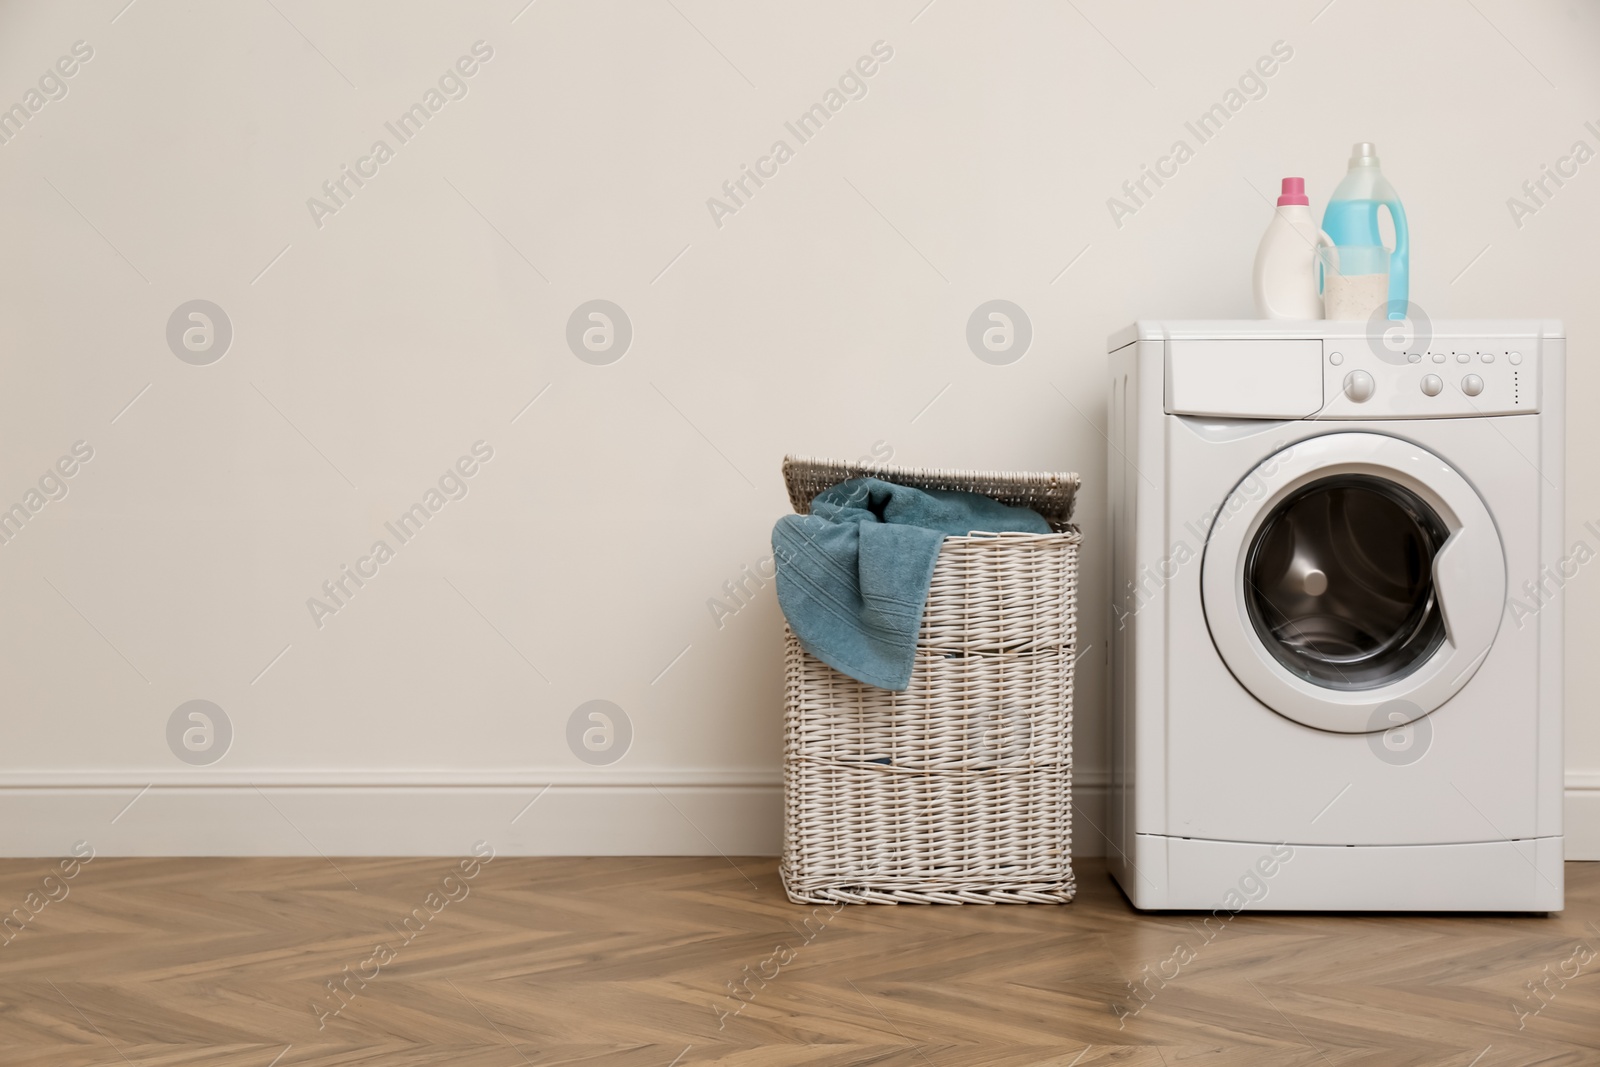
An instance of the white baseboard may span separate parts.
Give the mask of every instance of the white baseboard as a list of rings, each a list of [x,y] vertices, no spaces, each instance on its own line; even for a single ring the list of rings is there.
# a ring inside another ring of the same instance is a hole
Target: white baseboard
[[[98,856],[293,856],[465,855],[477,840],[487,841],[502,855],[777,855],[782,841],[782,788],[778,774],[720,775],[721,781],[693,783],[677,775],[655,775],[655,781],[450,783],[435,780],[338,785],[287,783],[264,775],[247,784],[114,784],[104,778],[91,784],[45,785],[8,775],[0,783],[0,857],[63,857],[77,841],[89,841]],[[1091,784],[1076,789],[1075,853],[1100,855],[1105,844],[1094,827],[1103,821],[1103,789]]]
[[[143,791],[127,788],[0,788],[0,856],[65,856],[75,841],[88,841],[98,855],[145,856],[465,856],[476,841],[488,841],[498,855],[776,855],[781,841],[781,788],[775,785],[735,786],[638,785],[458,786],[155,786]]]
[[[1575,775],[1569,775],[1565,792],[1564,816],[1565,858],[1569,860],[1600,861],[1600,781],[1580,786],[1574,784]],[[1600,779],[1600,775],[1589,775],[1583,777]]]
[[[91,843],[97,855],[150,856],[465,856],[476,841],[488,841],[500,855],[777,855],[782,843],[782,791],[776,775],[761,773],[688,781],[684,775],[655,775],[656,781],[453,784],[443,780],[352,784],[289,784],[262,776],[253,784],[23,784],[10,775],[0,782],[0,857],[61,857],[79,840]],[[1600,775],[1569,774],[1565,816],[1567,860],[1600,860]],[[1105,784],[1101,776],[1075,781],[1074,855],[1103,856],[1107,844],[1096,828],[1104,824]]]

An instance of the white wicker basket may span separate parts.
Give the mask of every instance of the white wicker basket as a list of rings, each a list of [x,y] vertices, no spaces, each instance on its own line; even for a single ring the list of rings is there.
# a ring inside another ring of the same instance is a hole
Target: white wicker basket
[[[946,538],[939,555],[918,639],[916,666],[906,692],[887,691],[852,680],[806,653],[786,627],[784,886],[794,902],[897,903],[1064,903],[1076,892],[1071,863],[1072,678],[1076,639],[1077,529],[1069,523],[1079,479],[1075,474],[966,472],[836,463],[788,457],[783,466],[792,504],[804,515],[817,492],[848,478],[869,475],[920,488],[967,490],[1040,511],[1057,532],[1045,535],[1011,533]]]

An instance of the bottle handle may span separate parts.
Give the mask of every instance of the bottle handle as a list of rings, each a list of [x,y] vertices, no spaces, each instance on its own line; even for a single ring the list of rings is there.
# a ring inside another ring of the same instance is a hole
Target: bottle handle
[[[1388,319],[1395,321],[1406,319],[1409,308],[1409,238],[1404,206],[1396,199],[1383,202],[1383,206],[1388,208],[1394,230],[1395,246],[1390,255]]]
[[[1339,268],[1339,260],[1336,242],[1324,231],[1318,228],[1318,237],[1311,247],[1311,253],[1313,260],[1313,267],[1317,293],[1320,298],[1324,292],[1324,265],[1319,250],[1324,244],[1333,250],[1331,258],[1335,269]]]

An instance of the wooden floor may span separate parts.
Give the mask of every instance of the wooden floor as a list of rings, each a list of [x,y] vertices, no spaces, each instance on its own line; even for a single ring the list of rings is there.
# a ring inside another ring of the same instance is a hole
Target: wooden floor
[[[95,859],[62,881],[44,861],[0,861],[0,905],[29,920],[0,950],[0,1065],[48,1067],[128,1064],[227,1067],[588,1064],[647,1067],[700,1064],[1060,1065],[1468,1065],[1600,1064],[1600,864],[1568,864],[1567,910],[1557,917],[1239,916],[1207,943],[1188,916],[1137,916],[1095,860],[1080,864],[1078,900],[1070,906],[801,908],[785,901],[771,859],[500,859],[464,876],[455,860]],[[1127,984],[1144,973],[1172,976],[1135,999]],[[1539,998],[1524,983],[1545,981]]]

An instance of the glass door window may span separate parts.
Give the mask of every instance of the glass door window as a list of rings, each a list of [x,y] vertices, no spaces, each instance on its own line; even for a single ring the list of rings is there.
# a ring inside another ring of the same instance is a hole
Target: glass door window
[[[1382,687],[1403,678],[1434,654],[1447,632],[1433,585],[1433,560],[1449,536],[1445,523],[1419,496],[1396,483],[1368,475],[1340,474],[1307,484],[1282,501],[1262,523],[1247,552],[1243,572],[1245,606],[1254,630],[1271,655],[1288,671],[1316,685],[1335,690],[1355,691]]]

